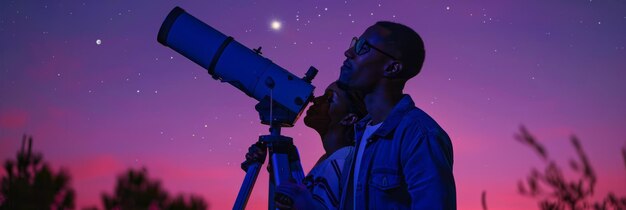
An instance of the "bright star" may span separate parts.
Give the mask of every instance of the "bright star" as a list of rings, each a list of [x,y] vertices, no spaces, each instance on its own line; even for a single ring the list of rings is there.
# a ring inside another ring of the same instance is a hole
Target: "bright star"
[[[271,23],[271,28],[274,30],[280,30],[282,25],[281,22],[280,22],[277,20],[273,20]]]

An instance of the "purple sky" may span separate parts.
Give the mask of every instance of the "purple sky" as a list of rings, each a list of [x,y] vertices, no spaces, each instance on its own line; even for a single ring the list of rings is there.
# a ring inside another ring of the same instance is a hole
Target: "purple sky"
[[[532,167],[544,168],[543,162],[530,149],[515,141],[514,136],[523,124],[545,144],[551,156],[564,166],[576,154],[569,141],[571,134],[579,137],[599,177],[597,193],[600,198],[610,191],[626,195],[626,173],[620,152],[626,141],[626,2],[594,0],[526,1],[307,1],[275,1],[271,3],[248,1],[162,1],[135,1],[120,3],[104,3],[88,1],[37,1],[0,1],[0,160],[14,157],[24,133],[33,134],[35,150],[41,151],[54,168],[65,167],[72,173],[78,207],[100,205],[99,194],[113,191],[115,177],[129,167],[147,167],[151,177],[160,179],[169,191],[200,194],[216,209],[230,209],[244,175],[239,167],[248,146],[256,141],[259,134],[266,134],[266,126],[260,125],[254,108],[255,101],[229,85],[216,82],[202,68],[156,41],[156,36],[163,19],[173,7],[178,6],[250,48],[263,47],[263,55],[294,74],[302,76],[311,64],[321,71],[313,82],[318,96],[329,83],[337,79],[344,52],[353,36],[358,36],[369,26],[379,20],[389,20],[405,24],[415,29],[425,39],[427,55],[422,73],[407,85],[405,92],[411,95],[418,106],[434,117],[451,136],[455,152],[455,173],[459,209],[480,209],[480,193],[486,189],[490,209],[527,209],[535,206],[534,200],[518,195],[516,183],[527,175]],[[300,121],[292,128],[284,129],[284,134],[293,137],[299,149],[306,173],[323,152],[318,136]],[[265,208],[267,176],[263,171],[249,204]],[[271,28],[271,21],[280,21],[282,26],[278,31]]]

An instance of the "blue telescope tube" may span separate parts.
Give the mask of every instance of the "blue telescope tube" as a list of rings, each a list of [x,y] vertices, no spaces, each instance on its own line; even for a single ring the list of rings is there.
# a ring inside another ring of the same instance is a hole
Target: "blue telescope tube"
[[[231,84],[249,96],[259,101],[271,95],[274,101],[293,113],[298,118],[310,100],[314,87],[311,83],[298,77],[236,41],[232,37],[227,36],[189,14],[179,7],[175,7],[168,15],[161,26],[157,38],[158,42],[174,50],[207,70],[213,78]],[[292,119],[291,125],[298,119]]]

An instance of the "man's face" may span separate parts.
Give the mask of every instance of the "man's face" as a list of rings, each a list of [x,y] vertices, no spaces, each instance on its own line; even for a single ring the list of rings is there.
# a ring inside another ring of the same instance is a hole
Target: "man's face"
[[[373,90],[384,76],[384,71],[392,59],[376,50],[372,49],[363,54],[359,55],[356,54],[354,47],[351,47],[343,53],[347,57],[342,66],[339,79],[339,81],[343,84],[355,90],[361,91],[367,94]],[[375,25],[368,28],[358,39],[363,39],[370,45],[389,53],[394,53],[388,46],[385,46],[384,36],[390,32],[386,29]],[[365,47],[370,47],[366,45]]]

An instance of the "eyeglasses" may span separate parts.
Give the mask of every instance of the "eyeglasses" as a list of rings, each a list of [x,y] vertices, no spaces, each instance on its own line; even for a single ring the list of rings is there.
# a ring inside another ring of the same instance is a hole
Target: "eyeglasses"
[[[364,39],[360,39],[357,37],[353,37],[352,42],[351,40],[350,48],[354,48],[354,53],[355,51],[356,55],[361,55],[365,54],[370,51],[370,48],[374,49],[379,52],[393,59],[394,60],[398,60],[393,56],[372,45],[369,43]]]

